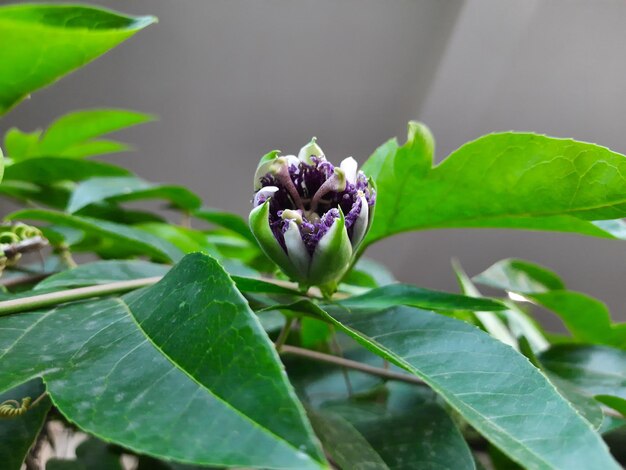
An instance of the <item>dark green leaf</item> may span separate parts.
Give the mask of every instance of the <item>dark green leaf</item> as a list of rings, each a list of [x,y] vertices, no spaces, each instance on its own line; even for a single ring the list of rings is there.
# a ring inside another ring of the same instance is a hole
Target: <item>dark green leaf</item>
[[[85,470],[125,470],[122,465],[120,452],[115,450],[107,443],[94,438],[89,438],[78,446],[76,449],[77,460],[83,464]]]
[[[84,160],[75,160],[59,157],[44,157],[40,158],[22,160],[6,167],[5,176],[6,180],[20,180],[34,183],[51,184],[60,181],[80,181],[99,176],[125,176],[130,174],[129,171],[117,166],[106,163]]]
[[[109,200],[122,202],[149,199],[166,199],[175,207],[189,210],[200,206],[202,200],[189,190],[181,186],[155,185],[136,177],[115,177],[113,178],[94,178],[81,182],[75,189],[68,204],[67,211],[73,213],[91,204],[98,203],[105,200]]]
[[[604,416],[601,408],[598,402],[589,396],[582,393],[570,383],[556,375],[545,369],[533,350],[528,340],[524,337],[520,337],[519,342],[520,352],[526,356],[534,366],[538,368],[548,377],[550,381],[558,389],[562,396],[568,400],[579,412],[595,429],[599,429],[602,425],[604,420]]]
[[[182,257],[182,252],[172,244],[160,238],[140,230],[127,226],[106,221],[69,215],[58,212],[34,209],[15,212],[6,217],[10,220],[36,220],[49,222],[58,225],[82,230],[89,234],[103,237],[117,243],[121,243],[124,249],[133,250],[139,253],[149,255],[157,260],[168,261],[176,261]]]
[[[626,157],[600,146],[567,139],[558,139],[534,134],[509,132],[484,136],[459,148],[438,165],[431,168],[434,147],[430,133],[422,124],[410,123],[408,142],[402,147],[393,139],[380,147],[364,165],[363,170],[377,182],[376,214],[366,244],[400,232],[433,228],[472,227],[493,227],[566,231],[611,238],[615,235],[586,220],[614,219],[626,216],[626,186],[622,175],[626,174]]]
[[[43,376],[55,405],[69,419],[88,432],[141,453],[190,463],[207,465],[295,469],[324,469],[324,460],[271,342],[231,280],[215,260],[205,255],[195,254],[186,257],[156,285],[121,298],[66,305],[51,311],[26,313],[4,317],[0,322],[0,361],[11,366],[0,375],[0,391],[35,376]]]
[[[111,11],[76,5],[53,5],[20,4],[3,6],[0,10],[0,33],[4,46],[0,50],[0,115],[5,113],[12,107],[32,92],[49,84],[66,74],[82,66],[116,46],[140,30],[156,21],[155,17],[128,17]]]
[[[478,329],[460,321],[430,312],[407,307],[398,307],[376,312],[355,312],[338,314],[335,319],[328,317],[338,328],[372,351],[421,378],[439,394],[479,432],[513,459],[529,468],[619,468],[600,438],[592,429],[556,391],[546,378],[521,355]]]
[[[343,469],[366,470],[388,470],[389,468],[367,441],[349,422],[337,414],[316,410],[310,410],[308,414],[312,424],[324,448],[333,460]]]
[[[9,419],[0,419],[0,462],[3,470],[19,470],[29,450],[35,441],[43,425],[46,416],[50,408],[50,401],[47,397],[21,416]],[[23,398],[30,397],[33,401],[46,390],[40,380],[32,380],[0,394],[0,404],[7,400],[15,400],[21,403]],[[3,327],[0,322],[0,331]]]
[[[456,294],[429,290],[406,284],[392,284],[371,290],[364,294],[347,298],[338,302],[342,306],[353,309],[372,309],[377,310],[399,305],[405,305],[438,310],[472,310],[495,311],[507,309],[505,305],[495,300],[483,298],[477,298]]]
[[[193,211],[192,215],[197,218],[204,220],[212,224],[226,228],[238,234],[252,242],[256,245],[256,240],[249,229],[246,221],[238,215],[209,208],[204,208]]]
[[[419,390],[415,386],[397,383],[388,384],[389,394],[385,403],[364,402],[364,400],[329,403],[322,408],[341,415],[355,427],[378,453],[392,470],[409,469],[457,469],[473,470],[475,466],[471,453],[461,434],[452,420],[440,405],[433,400],[432,393]]]
[[[604,346],[568,345],[564,344],[555,346],[538,356],[540,360],[546,369],[552,373],[571,383],[580,390],[590,396],[607,395],[626,399],[626,351]]]
[[[80,287],[129,280],[159,276],[163,276],[170,270],[171,266],[138,260],[107,260],[84,264],[72,269],[53,275],[39,283],[33,290],[50,289],[58,289]]]
[[[391,272],[382,264],[367,258],[361,257],[354,266],[347,274],[342,281],[344,283],[357,286],[371,288],[384,286],[390,284],[396,283],[397,281]]]

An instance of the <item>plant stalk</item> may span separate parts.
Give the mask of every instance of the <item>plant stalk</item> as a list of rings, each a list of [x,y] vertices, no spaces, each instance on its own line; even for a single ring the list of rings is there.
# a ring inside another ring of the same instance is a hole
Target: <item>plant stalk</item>
[[[144,278],[127,281],[122,281],[67,290],[56,292],[43,294],[17,299],[0,302],[0,316],[4,315],[53,306],[63,303],[125,292],[151,285],[159,281],[162,277],[157,275],[156,277]]]
[[[354,370],[381,377],[390,380],[394,380],[412,384],[426,386],[425,382],[414,376],[377,367],[344,358],[297,347],[289,345],[283,345],[281,349],[281,354],[292,354],[318,361],[332,364]]]

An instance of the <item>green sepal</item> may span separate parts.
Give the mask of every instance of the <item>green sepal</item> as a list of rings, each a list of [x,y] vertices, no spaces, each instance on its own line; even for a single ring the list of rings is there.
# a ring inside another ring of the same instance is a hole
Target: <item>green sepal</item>
[[[321,286],[338,281],[343,276],[350,266],[352,255],[352,248],[345,224],[345,218],[340,208],[340,217],[336,219],[329,231],[321,238],[313,254],[308,279],[309,284]]]
[[[297,280],[301,280],[297,270],[285,252],[276,239],[269,225],[269,204],[271,199],[267,199],[262,205],[258,206],[251,211],[249,217],[249,223],[250,229],[262,250],[272,261],[274,261],[283,272],[290,277]]]
[[[280,150],[273,150],[262,157],[259,163],[255,172],[254,181],[254,191],[258,191],[262,186],[260,180],[269,170],[271,165],[276,159],[280,153]]]

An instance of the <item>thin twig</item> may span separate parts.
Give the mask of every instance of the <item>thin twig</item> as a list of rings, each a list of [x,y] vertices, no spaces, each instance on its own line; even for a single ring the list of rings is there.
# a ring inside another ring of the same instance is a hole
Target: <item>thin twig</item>
[[[333,364],[384,378],[391,380],[395,380],[418,385],[426,385],[425,382],[417,377],[402,373],[384,369],[372,366],[352,360],[319,352],[288,345],[284,345],[280,353],[287,354],[292,354],[318,361]]]
[[[50,276],[52,273],[38,273],[40,274],[31,275],[16,277],[9,279],[0,283],[0,285],[6,288],[10,288],[28,284],[32,284],[40,281]]]
[[[353,390],[352,386],[348,372],[348,368],[345,366],[341,366],[342,373],[349,397],[353,397]],[[331,345],[334,350],[334,353],[338,355],[339,357],[343,358],[343,352],[341,347],[337,339],[335,331],[332,331]]]

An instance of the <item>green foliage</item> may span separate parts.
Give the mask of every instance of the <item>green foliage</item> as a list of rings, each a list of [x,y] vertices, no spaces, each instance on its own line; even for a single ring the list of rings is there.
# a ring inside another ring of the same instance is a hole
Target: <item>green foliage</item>
[[[460,147],[439,164],[432,167],[434,148],[431,134],[421,123],[410,123],[407,143],[400,147],[395,138],[380,146],[362,168],[375,179],[378,190],[375,220],[366,240],[368,244],[385,237],[406,231],[437,228],[488,227],[562,231],[615,239],[614,234],[588,221],[626,217],[626,182],[623,176],[626,172],[626,160],[624,156],[593,144],[532,134],[511,132],[487,135]]]
[[[19,4],[0,7],[0,35],[7,46],[0,49],[0,115],[5,113],[32,92],[49,84],[66,74],[82,66],[116,46],[156,20],[153,16],[133,17],[121,15],[111,11],[75,5],[41,5]]]
[[[244,299],[223,269],[212,258],[198,254],[187,257],[159,283],[152,287],[126,296],[7,317],[1,339],[2,361],[12,366],[0,376],[0,390],[5,390],[36,376],[43,376],[54,404],[68,419],[98,436],[144,453],[201,464],[306,468],[320,468],[322,460],[299,405],[284,376],[277,356]],[[132,415],[134,424],[129,426],[126,419]],[[42,345],[38,350],[29,347],[35,343]],[[173,330],[172,322],[182,322]],[[63,334],[56,325],[64,325]],[[206,433],[207,426],[216,430]],[[247,390],[258,391],[253,396]]]
[[[478,431],[515,461],[532,468],[588,468],[596,464],[604,468],[618,468],[599,437],[593,433],[590,427],[556,391],[543,375],[513,350],[478,330],[462,322],[429,312],[406,307],[398,307],[376,312],[355,312],[328,317],[340,329],[373,352],[382,356],[398,366],[420,377],[455,409]],[[542,422],[541,429],[537,429],[537,422]]]
[[[107,136],[111,133],[155,119],[149,115],[128,110],[103,108],[70,112],[43,129],[27,132],[11,127],[4,137],[0,194],[24,207],[4,218],[6,222],[36,221],[51,247],[43,263],[19,260],[40,247],[28,236],[2,241],[3,260],[0,301],[0,405],[14,409],[21,398],[43,396],[40,402],[14,419],[0,419],[0,463],[18,470],[46,421],[56,419],[89,435],[72,460],[50,459],[45,468],[118,469],[124,453],[136,457],[139,469],[182,470],[192,468],[346,469],[481,468],[481,461],[497,469],[612,469],[626,462],[619,448],[626,410],[626,330],[599,300],[567,288],[556,272],[523,260],[505,259],[472,279],[454,262],[461,294],[434,291],[399,282],[384,265],[360,256],[368,244],[404,231],[456,227],[491,227],[559,231],[626,240],[626,158],[594,144],[514,132],[487,135],[460,147],[438,165],[433,165],[434,140],[426,126],[410,122],[408,142],[387,141],[362,168],[377,184],[375,215],[368,237],[349,262],[331,249],[314,262],[315,277],[338,286],[304,289],[294,283],[296,267],[284,269],[286,253],[277,241],[264,254],[242,216],[205,206],[201,198],[185,187],[147,182],[122,167],[90,158],[131,148]],[[31,93],[100,55],[154,21],[152,17],[133,18],[85,6],[22,4],[0,7],[0,36],[10,46],[0,49],[0,115]],[[554,312],[568,329],[568,336],[545,333],[534,317],[534,305]],[[503,291],[509,298],[485,298],[474,283]],[[254,225],[255,234],[276,241],[268,224]],[[147,200],[164,201],[166,211],[146,209]],[[76,266],[74,253],[86,253],[85,262]],[[336,245],[350,242],[346,230]]]

